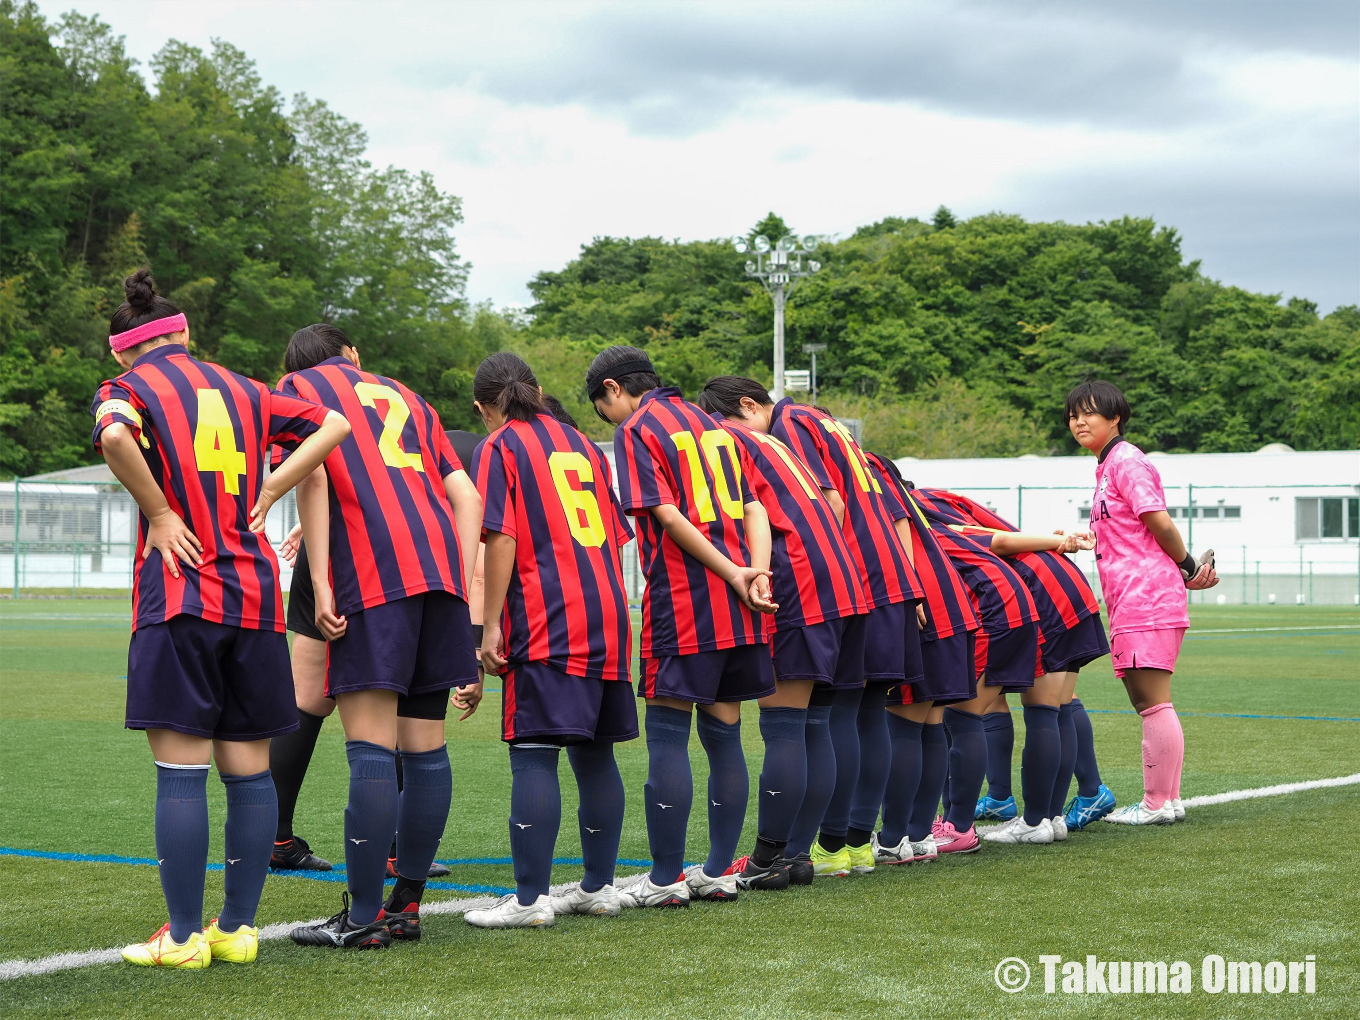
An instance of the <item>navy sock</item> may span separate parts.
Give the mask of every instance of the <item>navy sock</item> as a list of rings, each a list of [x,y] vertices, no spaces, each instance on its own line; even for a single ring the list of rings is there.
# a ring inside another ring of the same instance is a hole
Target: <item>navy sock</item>
[[[649,703],[644,710],[649,761],[648,776],[644,789],[646,817],[650,849],[653,861],[650,880],[657,885],[674,885],[683,868],[687,828],[693,797],[693,783],[688,748],[691,719],[689,712]]]
[[[861,688],[835,691],[831,705],[830,730],[836,761],[836,781],[832,796],[820,826],[821,842],[824,848],[833,852],[843,846],[849,823],[851,804],[855,793],[860,767],[860,749],[858,725],[858,711],[865,690]]]
[[[705,873],[714,877],[722,875],[732,863],[741,837],[749,796],[749,777],[741,741],[740,720],[731,724],[725,724],[709,713],[699,710],[696,726],[701,743],[707,754],[710,771],[708,783],[708,812],[710,851],[704,866]]]
[[[951,805],[950,784],[951,777],[948,761],[948,751],[952,749],[953,739],[952,734],[948,726],[944,726],[943,732],[946,751],[946,765],[943,783],[940,796],[940,815],[944,818],[948,818]]]
[[[350,923],[361,926],[372,923],[382,907],[384,882],[389,850],[396,828],[398,812],[398,795],[396,775],[396,751],[373,742],[346,740],[346,753],[350,768],[349,796],[344,815],[344,826],[347,880],[351,899]]]
[[[881,682],[867,685],[860,703],[857,721],[860,752],[859,761],[859,772],[849,814],[848,842],[857,847],[868,841],[862,834],[875,829],[892,765],[888,717],[886,702],[890,686]]]
[[[763,767],[759,777],[758,806],[758,835],[774,843],[787,844],[807,787],[807,750],[805,740],[808,711],[790,706],[760,709],[759,723],[764,745]]]
[[[1102,784],[1094,747],[1092,726],[1085,708],[1081,700],[1075,698],[1071,701],[1073,722],[1076,734],[1076,755],[1074,772],[1078,785],[1078,794],[1084,797],[1093,797],[1097,795]]]
[[[948,748],[944,724],[923,724],[921,732],[921,774],[916,796],[911,809],[907,834],[913,842],[920,842],[930,833],[940,805],[947,772]]]
[[[202,911],[209,838],[209,827],[206,788],[208,766],[175,766],[157,762],[157,792],[155,812],[155,839],[160,878],[169,914],[171,938],[182,945],[192,933],[203,929]]]
[[[987,746],[987,770],[988,796],[995,800],[1004,801],[1012,796],[1012,763],[1015,732],[1011,712],[1007,710],[1003,712],[992,712],[983,716],[983,721]]]
[[[424,882],[436,855],[448,817],[451,802],[452,778],[446,744],[436,749],[417,753],[400,751],[399,760],[403,779],[400,792],[396,840],[398,873],[413,881]]]
[[[896,846],[906,836],[913,805],[920,785],[922,770],[922,724],[885,711],[887,727],[891,743],[891,773],[885,791],[883,807],[883,824],[879,841],[886,846]]]
[[[561,797],[557,771],[559,747],[544,745],[511,745],[509,750],[512,775],[511,808],[509,827],[517,900],[523,906],[531,905],[549,890],[553,856],[561,818]]]
[[[625,809],[625,790],[614,755],[613,742],[593,741],[589,743],[572,745],[567,748],[567,756],[573,770],[579,793],[578,820],[585,872],[581,885],[586,892],[593,892],[613,882]]]
[[[809,851],[834,790],[836,778],[836,759],[830,735],[830,704],[814,704],[808,705],[805,743],[807,767],[805,792],[786,846],[786,855],[791,858]]]
[[[241,776],[218,773],[225,787],[227,807],[225,827],[225,899],[218,926],[225,932],[235,931],[243,925],[253,926],[256,912],[268,870],[278,818],[277,798],[270,769],[256,774]]]
[[[1063,814],[1066,800],[1071,783],[1077,753],[1075,728],[1071,703],[1060,706],[1058,724],[1060,740],[1060,750],[1058,768],[1049,807],[1048,816],[1052,817]]]
[[[960,832],[966,832],[973,824],[976,801],[980,793],[986,770],[986,740],[981,716],[949,707],[944,710],[944,724],[950,735],[948,762],[949,780],[949,804],[945,818]]]
[[[1058,720],[1059,712],[1057,706],[1031,705],[1024,708],[1026,735],[1022,756],[1021,786],[1024,803],[1024,821],[1030,825],[1036,825],[1047,816],[1058,770],[1061,750]]]
[[[276,792],[278,807],[278,819],[275,838],[276,842],[285,842],[293,837],[292,825],[296,803],[311,760],[324,719],[299,709],[299,730],[271,738],[269,753],[269,766]]]

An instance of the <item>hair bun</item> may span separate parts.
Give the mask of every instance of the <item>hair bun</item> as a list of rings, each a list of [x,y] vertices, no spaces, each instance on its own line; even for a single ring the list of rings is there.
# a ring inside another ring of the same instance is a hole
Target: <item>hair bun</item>
[[[133,311],[139,315],[151,311],[155,304],[156,292],[150,270],[145,268],[138,270],[124,280],[125,293],[127,302]]]

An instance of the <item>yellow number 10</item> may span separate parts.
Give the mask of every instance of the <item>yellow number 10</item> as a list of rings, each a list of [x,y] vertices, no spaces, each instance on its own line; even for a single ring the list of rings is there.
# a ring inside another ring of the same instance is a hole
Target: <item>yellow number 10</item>
[[[685,459],[689,473],[695,509],[701,522],[711,522],[717,519],[712,497],[700,460],[699,450],[702,446],[703,459],[707,464],[716,484],[718,502],[725,515],[734,520],[742,520],[744,509],[739,495],[741,475],[739,459],[733,437],[722,428],[703,432],[697,443],[693,432],[681,431],[671,434],[670,438]],[[726,451],[737,488],[737,496],[732,493],[722,468],[721,457],[722,451]]]
[[[378,401],[385,401],[388,409],[383,417],[383,429],[378,440],[378,448],[385,464],[396,469],[410,468],[423,473],[424,469],[422,458],[419,452],[409,453],[401,448],[400,439],[406,423],[410,417],[410,409],[398,391],[386,385],[362,382],[355,384],[355,391],[361,403],[376,410]]]
[[[594,472],[590,462],[584,454],[574,451],[554,451],[547,459],[556,490],[566,515],[569,529],[574,539],[584,547],[597,548],[604,545],[606,534],[598,501],[591,490],[573,487],[567,473],[575,473],[580,484],[594,483]]]

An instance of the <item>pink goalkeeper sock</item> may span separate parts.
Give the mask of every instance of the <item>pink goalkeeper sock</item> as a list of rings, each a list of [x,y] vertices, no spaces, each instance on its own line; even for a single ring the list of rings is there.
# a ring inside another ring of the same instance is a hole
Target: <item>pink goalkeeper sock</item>
[[[1179,720],[1171,703],[1162,703],[1142,712],[1143,728],[1142,750],[1145,794],[1144,801],[1148,807],[1155,810],[1175,795],[1184,754],[1184,736]]]

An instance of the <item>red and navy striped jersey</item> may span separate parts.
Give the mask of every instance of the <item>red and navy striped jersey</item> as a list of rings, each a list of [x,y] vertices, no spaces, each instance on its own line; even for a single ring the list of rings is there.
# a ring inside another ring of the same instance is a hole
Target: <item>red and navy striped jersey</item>
[[[181,613],[244,629],[284,631],[284,619],[277,558],[265,535],[249,532],[249,513],[259,499],[270,443],[293,447],[319,428],[327,412],[316,404],[270,391],[265,385],[191,356],[182,345],[166,344],[144,353],[127,373],[99,385],[92,409],[96,450],[103,430],[117,421],[129,426],[157,483],[169,503],[203,545],[199,566],[180,564],[180,578],[173,577],[165,564],[134,555],[133,628],[166,622]],[[149,521],[139,512],[137,551],[145,545]]]
[[[608,465],[595,443],[544,413],[530,422],[511,420],[476,447],[472,474],[484,502],[483,531],[501,533],[516,541],[515,564],[501,622],[510,667],[540,661],[567,675],[628,681],[631,652],[631,626],[619,550],[634,537],[615,495]]]
[[[869,611],[855,565],[835,516],[807,468],[781,440],[725,418],[719,422],[735,436],[750,458],[749,485],[769,516],[772,536],[771,562],[773,599],[780,606],[773,619],[776,629],[792,629]]]
[[[795,404],[787,397],[775,405],[771,422],[771,433],[792,448],[810,470],[820,488],[838,491],[846,506],[842,530],[858,570],[870,608],[925,597],[894,527],[894,521],[905,516],[905,512],[884,501],[881,483],[869,468],[864,454],[849,430],[832,416],[810,406]]]
[[[935,528],[935,533],[973,596],[984,630],[990,634],[997,634],[1038,620],[1038,611],[1028,586],[1008,561],[990,551],[990,535],[972,527],[953,506],[932,496],[929,490],[917,490],[908,493]]]
[[[1052,640],[1090,616],[1099,612],[1099,604],[1089,582],[1076,564],[1064,554],[1047,550],[1023,553],[1005,558],[1024,580],[1034,598],[1039,615],[1040,629],[1046,640]],[[967,522],[990,531],[1018,531],[1015,527],[988,508],[964,496],[942,490],[925,490],[927,494],[941,504],[949,504]]]
[[[346,614],[427,591],[446,591],[466,600],[460,544],[442,479],[462,467],[433,408],[424,399],[397,381],[360,370],[341,356],[283,377],[278,388],[339,412],[350,422],[353,431],[325,460],[330,496],[330,575],[338,614]]]
[[[953,635],[979,630],[980,624],[971,595],[935,533],[935,529],[908,494],[894,464],[874,453],[866,452],[866,458],[878,475],[886,499],[900,507],[911,527],[915,570],[925,592],[926,624],[921,633],[923,640],[942,639]]]
[[[665,387],[644,393],[639,409],[617,429],[614,441],[621,505],[636,518],[642,568],[646,577],[640,655],[647,659],[765,642],[764,620],[743,605],[731,587],[674,543],[650,511],[661,505],[674,505],[720,551],[738,565],[751,565],[744,529],[744,505],[754,501],[747,483],[750,460],[733,436],[697,406],[684,400],[677,388]]]

